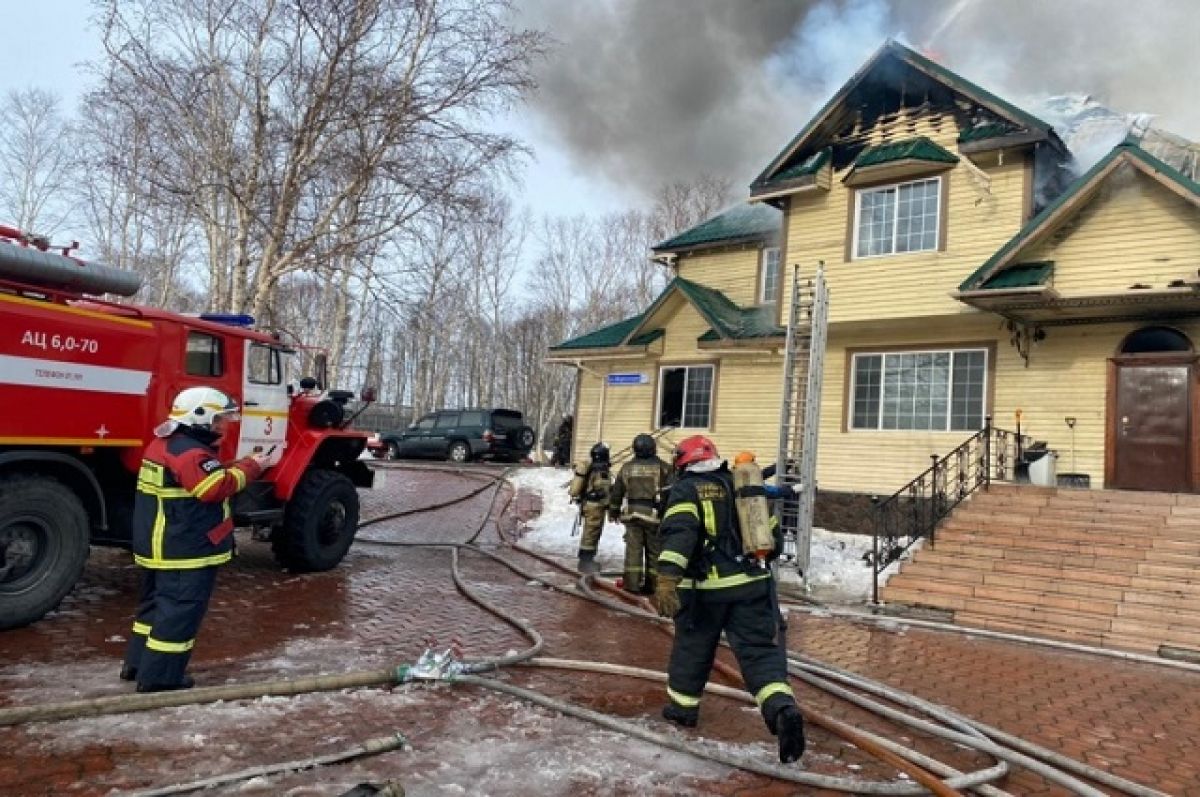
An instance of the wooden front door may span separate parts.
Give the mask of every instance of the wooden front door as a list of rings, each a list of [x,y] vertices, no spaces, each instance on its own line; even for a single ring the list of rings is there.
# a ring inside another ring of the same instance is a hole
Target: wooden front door
[[[1150,490],[1174,492],[1191,490],[1189,461],[1191,365],[1187,364],[1134,364],[1117,362],[1115,412],[1110,419],[1112,438],[1115,444],[1115,472],[1112,487],[1119,489]]]

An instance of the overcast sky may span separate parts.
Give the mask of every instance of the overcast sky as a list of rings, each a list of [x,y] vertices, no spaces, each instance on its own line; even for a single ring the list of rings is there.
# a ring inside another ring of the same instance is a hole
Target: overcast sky
[[[501,124],[523,136],[534,151],[519,199],[536,213],[606,212],[641,203],[663,182],[688,179],[706,171],[730,177],[740,193],[824,101],[889,36],[928,52],[958,73],[1036,113],[1036,104],[1053,93],[1086,92],[1121,111],[1154,113],[1162,127],[1200,139],[1200,103],[1196,102],[1200,60],[1200,2],[1191,0],[831,0],[515,0],[522,22],[548,31],[557,44],[539,71],[540,90],[528,107]],[[71,105],[87,84],[77,65],[101,54],[88,0],[7,0],[4,5],[5,42],[0,49],[0,90],[36,86],[56,91]]]

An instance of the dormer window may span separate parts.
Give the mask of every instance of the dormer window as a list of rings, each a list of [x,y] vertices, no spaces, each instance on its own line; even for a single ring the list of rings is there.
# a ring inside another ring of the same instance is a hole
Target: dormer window
[[[855,259],[887,255],[934,250],[938,249],[941,187],[941,176],[861,190],[856,192],[853,251]]]
[[[777,246],[761,249],[760,262],[759,303],[764,304],[774,303],[778,301],[780,285],[780,250]]]

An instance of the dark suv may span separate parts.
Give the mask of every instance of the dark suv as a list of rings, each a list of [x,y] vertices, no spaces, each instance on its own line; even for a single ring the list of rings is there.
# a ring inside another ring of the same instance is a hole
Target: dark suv
[[[518,461],[527,457],[534,444],[534,431],[524,423],[522,412],[504,409],[465,409],[461,410],[441,410],[429,413],[403,431],[381,433],[373,448],[376,455],[388,458],[443,458],[458,462],[485,458]]]

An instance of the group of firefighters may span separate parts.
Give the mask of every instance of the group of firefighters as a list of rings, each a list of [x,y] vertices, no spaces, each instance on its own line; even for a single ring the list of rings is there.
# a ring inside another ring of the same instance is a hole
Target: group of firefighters
[[[589,450],[590,461],[576,466],[568,492],[579,505],[583,528],[578,552],[580,573],[597,573],[596,555],[606,519],[625,525],[625,555],[621,586],[628,592],[649,595],[659,615],[674,619],[675,637],[668,667],[668,701],[661,714],[667,719],[688,728],[697,726],[700,700],[723,632],[769,730],[777,737],[780,762],[798,761],[805,748],[803,720],[789,683],[776,585],[771,566],[783,548],[777,520],[768,513],[765,499],[786,497],[784,489],[763,484],[753,453],[738,453],[732,471],[711,440],[697,434],[675,445],[671,466],[658,457],[656,439],[643,432],[632,440],[633,457],[613,477],[610,449],[598,442]]]
[[[781,620],[771,563],[783,548],[777,525],[765,510],[765,497],[779,497],[778,488],[764,487],[752,455],[743,453],[735,461],[735,471],[756,473],[757,478],[739,483],[709,438],[692,435],[675,446],[671,465],[659,458],[654,437],[639,433],[632,442],[633,458],[612,478],[609,447],[599,442],[590,449],[590,462],[576,469],[570,493],[580,504],[584,524],[579,551],[580,572],[597,572],[595,557],[606,517],[626,526],[623,589],[651,596],[659,615],[673,618],[676,634],[668,668],[666,719],[688,728],[698,723],[700,701],[723,632],[770,731],[778,737],[779,758],[784,764],[798,760],[805,749],[803,721],[788,680],[786,651],[778,640]],[[228,500],[270,467],[270,452],[259,452],[225,466],[216,454],[221,438],[240,411],[230,396],[207,386],[182,390],[145,452],[138,477],[133,523],[133,553],[142,573],[138,604],[120,678],[136,682],[139,693],[186,689],[195,685],[185,671],[215,584],[216,569],[233,557],[233,524]],[[753,542],[747,532],[753,525],[759,534]],[[762,506],[758,517],[742,511]]]

